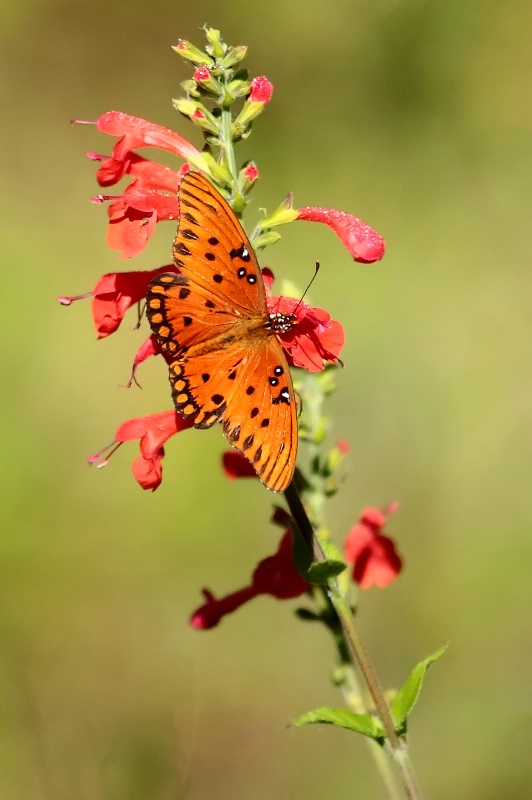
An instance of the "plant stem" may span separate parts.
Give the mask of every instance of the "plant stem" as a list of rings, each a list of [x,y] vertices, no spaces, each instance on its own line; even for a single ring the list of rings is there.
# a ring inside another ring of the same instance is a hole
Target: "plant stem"
[[[406,794],[409,800],[422,800],[422,796],[417,784],[405,743],[400,740],[396,732],[391,713],[384,697],[383,691],[373,666],[364,648],[350,607],[336,578],[330,578],[327,583],[327,592],[341,625],[352,663],[358,666],[384,730],[390,752],[401,773]],[[292,482],[284,493],[292,515],[304,540],[312,551],[315,560],[325,560],[323,551],[295,487]]]
[[[233,179],[233,184],[236,185],[237,177],[237,170],[231,131],[232,119],[231,108],[222,107],[222,122],[221,141],[228,169]]]

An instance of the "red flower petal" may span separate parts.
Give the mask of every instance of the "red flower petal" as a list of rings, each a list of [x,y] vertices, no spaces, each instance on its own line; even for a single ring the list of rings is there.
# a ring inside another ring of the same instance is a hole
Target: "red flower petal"
[[[260,562],[253,574],[253,585],[259,593],[268,594],[279,599],[288,599],[297,597],[305,593],[308,589],[308,585],[297,571],[292,558],[292,530],[287,530],[281,540],[278,550],[274,555],[264,559]]]
[[[204,630],[216,627],[225,615],[232,613],[257,595],[257,591],[251,585],[226,596],[220,599],[216,599],[214,595],[208,590],[204,589],[203,592],[206,602],[200,607],[194,611],[190,618],[190,623],[194,628]]]
[[[235,450],[223,452],[222,461],[223,471],[228,478],[232,480],[245,477],[257,477],[256,471],[250,461],[241,453]]]
[[[171,265],[148,271],[137,271],[106,274],[98,281],[92,293],[93,297],[92,308],[94,323],[99,338],[103,338],[117,330],[127,309],[144,298],[147,292],[148,286],[153,277],[164,272],[175,270],[175,266]]]
[[[288,529],[282,538],[278,550],[274,555],[262,560],[254,571],[251,585],[218,599],[208,589],[203,591],[206,602],[192,613],[189,624],[198,629],[208,629],[216,626],[225,615],[233,612],[255,597],[261,594],[268,594],[278,599],[288,599],[297,597],[305,593],[308,589],[308,585],[301,577],[293,564],[291,552],[291,533]]]
[[[178,134],[171,130],[146,120],[117,111],[109,111],[101,116],[97,121],[97,126],[99,130],[110,135],[122,137],[113,149],[113,158],[119,161],[123,161],[131,151],[141,147],[157,147],[172,153],[184,159],[201,155],[199,151],[190,143]]]
[[[383,257],[385,249],[384,239],[373,229],[361,220],[345,212],[321,207],[306,207],[298,210],[298,219],[323,223],[329,226],[338,236],[355,261],[363,263],[371,263],[379,260]]]
[[[139,439],[141,455],[134,460],[132,470],[135,478],[142,488],[154,491],[160,484],[162,480],[162,459],[164,455],[164,443],[175,434],[193,426],[192,421],[186,421],[174,410],[128,420],[119,427],[114,439],[118,443]]]
[[[339,323],[331,319],[327,312],[319,308],[314,308],[309,305],[294,298],[284,297],[267,297],[269,313],[274,314],[280,313],[289,316],[295,315],[298,323],[285,333],[278,334],[291,363],[295,366],[302,367],[312,372],[321,371],[325,366],[324,362],[337,363],[345,338],[343,328]]]
[[[393,581],[398,575],[402,568],[402,561],[396,550],[393,540],[380,532],[386,523],[386,515],[378,509],[370,507],[364,510],[359,521],[352,529],[346,538],[344,546],[344,554],[347,562],[353,564],[353,578],[363,590],[374,585],[383,588]]]

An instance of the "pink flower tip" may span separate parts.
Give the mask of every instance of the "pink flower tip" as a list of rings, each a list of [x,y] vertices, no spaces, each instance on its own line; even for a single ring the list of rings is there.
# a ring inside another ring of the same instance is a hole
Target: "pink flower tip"
[[[193,112],[192,119],[204,119],[206,118],[204,113],[201,110],[197,109]]]
[[[347,441],[345,440],[340,440],[336,443],[338,448],[342,454],[346,455],[350,452],[350,447]]]
[[[199,66],[195,71],[193,77],[195,81],[199,82],[203,82],[209,80],[211,76],[208,68],[204,66]]]
[[[252,79],[250,93],[248,99],[251,102],[259,102],[265,104],[270,101],[273,93],[273,84],[264,76],[259,76]]]
[[[255,182],[259,177],[259,173],[258,169],[254,163],[250,163],[243,171],[244,176],[251,182]]]

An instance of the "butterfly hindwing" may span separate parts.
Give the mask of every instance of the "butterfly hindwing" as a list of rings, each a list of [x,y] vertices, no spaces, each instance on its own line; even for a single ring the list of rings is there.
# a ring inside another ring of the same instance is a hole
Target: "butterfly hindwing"
[[[192,346],[199,346],[229,331],[238,321],[228,305],[216,295],[191,282],[185,276],[174,273],[163,273],[155,278],[150,285],[146,302],[146,313],[151,326],[164,352],[173,357],[183,354]]]
[[[266,303],[264,283],[256,257],[242,226],[228,204],[203,175],[197,172],[189,172],[182,178],[179,188],[179,203],[180,213],[178,230],[173,248],[174,261],[181,273],[206,290],[217,292],[230,305],[235,315],[266,314]]]
[[[284,491],[292,478],[297,450],[297,409],[290,371],[281,347],[274,336],[261,339],[256,348],[235,346],[221,358],[219,353],[213,352],[174,362],[170,367],[170,379],[173,389],[173,396],[177,409],[187,417],[194,417],[195,427],[206,428],[220,421],[228,441],[248,458],[267,487],[274,491]]]

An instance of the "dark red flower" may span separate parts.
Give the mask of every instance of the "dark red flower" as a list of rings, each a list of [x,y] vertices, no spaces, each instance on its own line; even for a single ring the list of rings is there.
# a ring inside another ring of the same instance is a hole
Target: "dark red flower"
[[[64,296],[57,299],[64,305],[68,305],[77,300],[92,297],[92,313],[95,327],[99,338],[103,338],[113,333],[118,329],[126,311],[133,305],[144,299],[150,282],[158,274],[170,271],[176,271],[174,265],[166,265],[155,270],[145,271],[137,271],[107,274],[101,277],[92,291],[83,295],[69,297]]]
[[[228,614],[233,612],[258,595],[265,594],[272,596],[278,599],[290,599],[303,595],[308,589],[308,585],[298,573],[292,561],[292,532],[288,529],[282,537],[277,553],[262,560],[253,573],[251,585],[218,599],[208,590],[204,589],[203,594],[206,602],[191,615],[190,622],[192,626],[198,629],[208,629],[217,626],[222,618]]]
[[[142,488],[154,491],[160,485],[162,478],[162,459],[164,455],[164,445],[168,439],[178,432],[192,427],[192,421],[186,421],[174,410],[127,420],[118,428],[113,443],[97,454],[88,458],[89,464],[95,464],[100,468],[106,465],[110,457],[122,443],[138,439],[140,443],[140,449],[141,455],[134,460],[132,466],[133,475]]]
[[[363,511],[359,521],[351,530],[344,543],[344,553],[346,561],[353,565],[352,576],[356,583],[364,590],[374,585],[383,588],[393,581],[398,575],[402,568],[402,560],[396,551],[394,541],[381,533],[387,519],[387,515],[399,506],[395,503],[389,506],[384,512],[372,507],[368,508]]]
[[[363,263],[371,263],[382,259],[385,249],[384,239],[373,229],[357,217],[342,211],[320,207],[305,207],[297,210],[297,219],[318,222],[326,224],[336,233],[355,261]]]
[[[324,362],[338,363],[340,353],[344,343],[345,337],[342,325],[336,321],[332,320],[327,312],[319,308],[315,308],[295,298],[278,296],[267,298],[269,314],[279,314],[296,317],[296,323],[288,332],[278,334],[279,338],[288,357],[289,362],[295,366],[304,368],[311,372],[321,371],[325,366]]]
[[[256,102],[266,104],[270,101],[273,93],[273,86],[269,80],[264,76],[259,76],[252,79],[250,93],[248,97],[248,102]]]
[[[255,469],[251,463],[241,452],[234,450],[223,452],[222,461],[223,471],[228,478],[233,480],[238,478],[247,477],[258,477]]]

